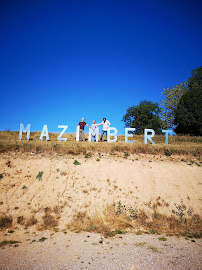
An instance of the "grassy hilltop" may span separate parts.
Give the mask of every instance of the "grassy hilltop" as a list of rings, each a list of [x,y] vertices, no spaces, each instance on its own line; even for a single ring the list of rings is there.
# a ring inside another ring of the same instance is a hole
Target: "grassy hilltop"
[[[106,141],[101,143],[88,142],[88,137],[86,134],[86,142],[76,142],[76,134],[66,134],[63,136],[67,138],[67,142],[61,141],[57,141],[57,137],[59,136],[59,133],[49,133],[49,141],[39,141],[40,132],[31,132],[29,141],[26,140],[26,134],[23,134],[21,142],[19,139],[19,132],[4,131],[0,131],[0,152],[16,151],[25,152],[48,153],[71,154],[75,155],[84,153],[89,152],[93,155],[93,152],[99,152],[110,153],[112,154],[116,152],[128,152],[132,154],[136,154],[140,153],[145,154],[163,155],[170,156],[174,154],[179,155],[190,155],[199,158],[202,152],[202,137],[182,136],[169,136],[169,143],[167,146],[165,143],[165,135],[156,135],[152,138],[156,145],[151,145],[149,141],[147,145],[144,144],[144,135],[134,135],[133,139],[136,143],[125,143],[125,135],[118,136],[118,139],[116,143],[107,143]]]

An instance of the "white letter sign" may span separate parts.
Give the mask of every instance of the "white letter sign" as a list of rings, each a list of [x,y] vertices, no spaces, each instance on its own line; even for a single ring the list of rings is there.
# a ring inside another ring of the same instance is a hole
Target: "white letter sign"
[[[117,140],[117,129],[113,127],[109,127],[111,128],[108,128],[107,135],[107,142],[116,142]],[[115,139],[110,139],[110,136],[113,136],[114,138]],[[115,132],[113,133],[109,132],[112,130]]]
[[[45,125],[44,124],[43,129],[40,136],[40,140],[43,141],[43,137],[45,136],[46,137],[46,141],[49,140],[49,137],[47,125]]]
[[[68,127],[67,125],[58,125],[58,128],[63,128],[62,132],[60,134],[57,139],[59,141],[67,141],[67,138],[61,138],[62,136],[65,132]]]
[[[93,137],[96,136],[96,142],[98,142],[99,138],[99,127],[98,127],[96,128],[94,129],[96,130],[92,130],[92,128],[89,128],[89,136],[88,141],[91,142],[92,140],[92,135]],[[93,140],[94,142],[94,137]]]
[[[155,134],[155,133],[153,129],[145,129],[144,132],[144,143],[147,144],[147,138],[153,145],[154,143],[155,142],[151,139]],[[148,132],[152,132],[151,133],[149,136]]]
[[[128,140],[129,137],[133,137],[133,134],[129,134],[128,132],[130,131],[134,131],[137,129],[135,128],[125,128],[125,143],[132,143],[136,142],[132,140]]]
[[[22,137],[22,132],[25,133],[27,132],[27,140],[29,140],[30,134],[30,128],[31,124],[27,124],[26,128],[24,128],[24,126],[21,122],[20,126],[20,130],[19,137],[20,141]]]
[[[173,130],[162,130],[163,133],[165,133],[165,144],[168,144],[168,134],[173,132],[171,131]]]
[[[79,139],[79,134],[80,126],[78,124],[76,131],[76,140],[78,143]]]

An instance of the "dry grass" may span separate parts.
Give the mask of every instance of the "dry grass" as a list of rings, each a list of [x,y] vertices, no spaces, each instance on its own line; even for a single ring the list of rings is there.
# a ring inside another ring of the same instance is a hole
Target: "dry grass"
[[[100,152],[113,154],[117,152],[132,154],[136,153],[151,154],[159,154],[169,156],[176,154],[181,155],[190,155],[200,157],[202,150],[202,137],[186,136],[169,136],[169,144],[165,146],[165,137],[162,135],[156,135],[153,139],[156,145],[144,144],[144,135],[134,135],[135,143],[131,144],[129,143],[125,143],[125,136],[118,136],[118,139],[116,143],[109,143],[105,142],[99,143],[87,142],[76,142],[75,134],[66,134],[67,140],[66,142],[62,141],[57,141],[58,133],[49,133],[49,141],[39,141],[40,132],[31,132],[30,140],[28,142],[25,138],[25,134],[23,134],[23,138],[20,142],[19,137],[19,132],[4,131],[0,131],[0,152],[15,151],[27,152],[42,153],[48,153],[71,154],[75,155],[79,154],[83,154],[88,157],[92,156],[92,153],[100,153]],[[87,141],[87,135],[86,138]]]
[[[71,223],[67,224],[67,229],[77,232],[84,231],[100,233],[106,237],[115,236],[113,235],[124,233],[128,231],[137,233],[138,234],[144,233],[161,234],[163,233],[169,235],[179,235],[192,238],[202,238],[202,220],[198,215],[194,215],[190,218],[184,218],[180,219],[174,216],[167,217],[167,216],[158,214],[158,216],[156,212],[149,216],[144,211],[136,210],[133,211],[137,214],[131,218],[131,215],[127,214],[123,212],[118,212],[116,208],[108,205],[107,207],[101,210],[94,213],[94,215],[90,216],[85,212],[78,212],[74,217]]]
[[[98,209],[94,214],[94,215],[90,217],[86,212],[80,213],[82,212],[78,212],[74,217],[73,221],[67,225],[67,229],[78,232],[83,231],[94,232],[99,233],[105,236],[106,237],[113,236],[118,233],[119,234],[123,233],[128,229],[133,228],[133,224],[127,216],[123,214],[121,215],[117,215],[114,210],[113,206],[108,206],[102,210],[98,211]]]
[[[12,226],[13,220],[11,216],[9,215],[10,216],[6,215],[2,215],[0,218],[0,229],[10,228]]]
[[[194,215],[190,218],[187,218],[179,219],[173,216],[168,217],[164,215],[155,215],[152,217],[152,221],[148,222],[144,224],[149,230],[160,234],[164,233],[168,235],[179,235],[188,237],[201,238],[202,236],[202,221],[198,215]]]
[[[0,243],[0,247],[2,247],[7,245],[17,244],[22,242],[19,241],[11,240],[7,241],[9,240],[5,240],[1,242]],[[16,246],[17,246],[18,245],[16,245]]]
[[[32,226],[36,224],[37,224],[38,220],[33,216],[27,220],[25,224],[26,226],[27,227]]]
[[[56,227],[58,224],[58,222],[55,218],[55,217],[49,214],[45,214],[47,215],[43,216],[43,224],[41,229],[50,229]]]

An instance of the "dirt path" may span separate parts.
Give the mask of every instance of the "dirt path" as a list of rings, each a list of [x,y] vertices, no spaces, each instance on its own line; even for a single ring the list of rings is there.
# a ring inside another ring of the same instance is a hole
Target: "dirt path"
[[[190,239],[186,240],[184,238],[166,237],[167,241],[160,241],[158,235],[135,235],[131,234],[123,235],[118,235],[114,238],[106,239],[97,234],[89,233],[82,233],[78,234],[66,232],[67,234],[61,233],[57,233],[53,235],[49,232],[43,232],[43,233],[27,235],[27,240],[20,243],[18,247],[10,246],[6,246],[0,249],[0,270],[29,270],[33,269],[36,270],[42,269],[53,270],[65,270],[63,269],[74,270],[84,269],[101,270],[107,269],[114,270],[141,270],[146,269],[164,270],[162,269],[171,270],[177,269],[186,270],[196,270],[202,269],[202,261],[201,257],[202,251],[202,240],[191,241]],[[48,238],[43,242],[37,242],[43,237]]]

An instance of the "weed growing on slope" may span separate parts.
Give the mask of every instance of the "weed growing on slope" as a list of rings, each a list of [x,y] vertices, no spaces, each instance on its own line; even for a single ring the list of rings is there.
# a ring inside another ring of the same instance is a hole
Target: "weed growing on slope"
[[[81,163],[76,160],[74,160],[73,164],[76,165],[81,165],[79,164]]]
[[[182,222],[185,217],[185,215],[192,216],[193,212],[193,209],[191,208],[190,207],[187,211],[187,208],[185,204],[184,204],[182,199],[180,203],[178,206],[175,202],[174,204],[176,208],[176,210],[172,210],[172,212],[177,218],[177,220]]]
[[[44,171],[39,171],[38,176],[37,174],[36,179],[38,179],[40,182],[42,180],[43,172]]]
[[[85,157],[86,158],[90,158],[91,156],[89,153],[85,154],[84,158]]]
[[[1,242],[0,243],[0,247],[2,247],[6,245],[10,245],[14,244],[21,243],[20,241],[16,241],[10,240],[11,241],[5,240]]]
[[[167,238],[163,237],[159,237],[159,239],[158,237],[159,241],[167,241]]]
[[[131,155],[130,154],[129,152],[124,152],[124,153],[123,157],[126,158],[127,158]]]
[[[48,238],[45,237],[43,237],[38,240],[39,242],[43,242]]]

